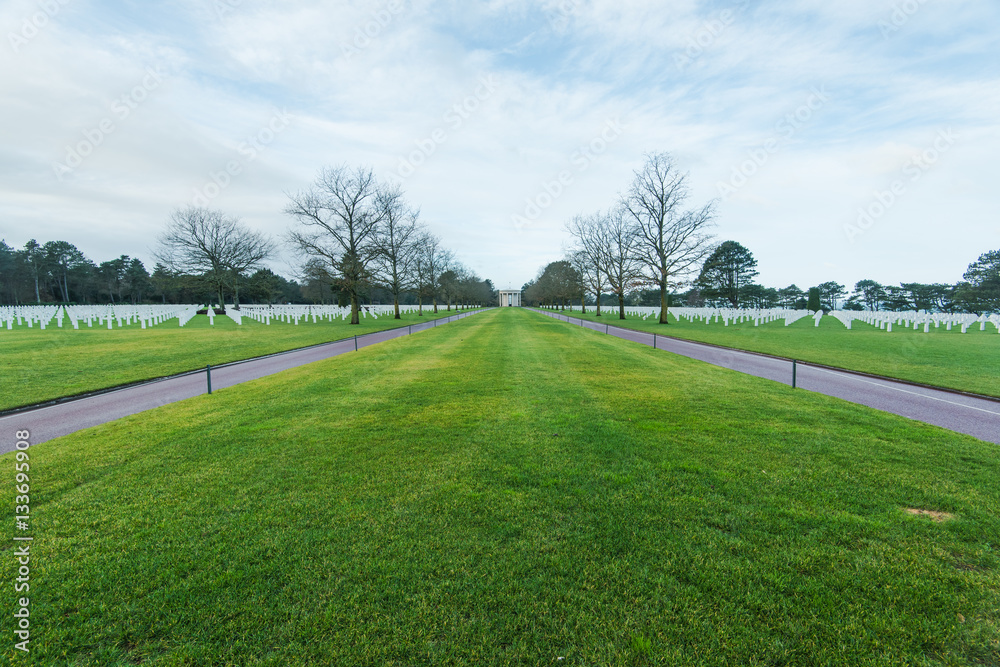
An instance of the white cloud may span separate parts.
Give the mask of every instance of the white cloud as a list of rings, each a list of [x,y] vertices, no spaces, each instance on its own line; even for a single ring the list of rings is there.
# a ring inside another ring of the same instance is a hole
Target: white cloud
[[[172,208],[183,206],[233,159],[242,166],[212,202],[277,235],[286,227],[284,191],[306,186],[323,164],[369,163],[387,178],[415,153],[422,163],[403,183],[413,204],[469,265],[500,284],[518,286],[562,252],[566,218],[610,205],[648,150],[671,150],[691,176],[694,203],[710,200],[754,148],[777,136],[781,146],[720,209],[719,236],[737,238],[758,255],[764,282],[805,285],[832,279],[847,283],[872,275],[886,282],[956,280],[967,263],[996,243],[991,158],[1000,149],[998,59],[991,40],[1000,19],[996,8],[949,2],[927,3],[886,39],[877,24],[893,11],[893,2],[799,0],[781,4],[587,0],[492,0],[487,3],[423,0],[394,5],[387,1],[266,3],[244,0],[220,17],[212,4],[191,1],[148,10],[160,13],[141,26],[100,2],[72,1],[17,53],[9,48],[0,53],[0,186],[3,237],[17,246],[29,238],[70,240],[98,262],[124,253],[142,257]],[[842,228],[907,162],[950,126],[964,138],[860,240],[847,244]],[[52,170],[107,117],[115,126],[72,173],[60,180]],[[565,170],[572,180],[526,229],[514,227],[513,219]],[[239,149],[284,109],[295,119],[250,160]],[[111,106],[142,84],[150,66],[163,72],[162,81],[123,119]],[[615,118],[626,128],[582,169],[574,158]],[[806,104],[814,87],[825,87],[830,97],[787,137],[781,122]],[[38,5],[20,0],[0,8],[0,24],[15,32]],[[489,94],[476,97],[484,76],[493,80]]]

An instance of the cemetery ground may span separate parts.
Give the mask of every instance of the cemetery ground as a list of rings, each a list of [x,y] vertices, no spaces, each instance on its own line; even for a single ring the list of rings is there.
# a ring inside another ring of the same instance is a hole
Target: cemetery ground
[[[426,308],[423,316],[405,312],[398,321],[389,316],[363,317],[359,325],[352,326],[342,320],[312,322],[308,317],[296,324],[274,320],[269,326],[246,317],[240,326],[227,317],[215,317],[212,325],[206,315],[198,315],[181,328],[175,320],[142,330],[138,323],[110,330],[96,324],[92,328],[83,324],[79,330],[51,325],[46,330],[22,325],[0,333],[0,411],[69,396],[231,362],[441,318],[467,311],[440,307],[437,314]]]
[[[670,325],[659,325],[655,315],[645,319],[632,315],[620,321],[617,308],[602,307],[602,315],[598,319],[592,306],[582,319],[668,336],[804,361],[949,389],[996,397],[1000,397],[1000,337],[991,323],[984,332],[976,325],[963,334],[956,328],[951,331],[931,328],[929,334],[899,326],[890,333],[856,320],[849,331],[835,318],[826,315],[817,328],[811,318],[803,318],[787,326],[780,320],[755,326],[753,320],[726,326],[720,321],[707,323],[670,316]],[[582,318],[578,307],[572,312],[564,313],[575,318]]]
[[[497,309],[442,327],[104,425],[31,448],[31,596],[32,661],[48,665],[393,665],[438,664],[694,665],[735,664],[963,665],[1000,663],[1000,451],[996,446],[924,424],[657,351],[518,309]],[[0,559],[6,580],[15,578],[16,558]],[[0,624],[1,636],[14,637],[9,613]],[[13,508],[14,487],[6,483],[3,503]]]

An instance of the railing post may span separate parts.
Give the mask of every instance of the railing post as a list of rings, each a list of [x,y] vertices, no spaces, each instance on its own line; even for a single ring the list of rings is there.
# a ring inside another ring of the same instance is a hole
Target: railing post
[[[797,388],[797,361],[793,359],[792,366],[792,387],[793,389]]]
[[[207,392],[210,396],[212,393],[211,370],[211,365],[206,365],[207,388]]]
[[[654,333],[654,344],[653,346],[655,351],[657,348],[657,334]]]
[[[354,337],[355,346],[355,350],[357,353],[358,349],[358,338],[356,334]]]

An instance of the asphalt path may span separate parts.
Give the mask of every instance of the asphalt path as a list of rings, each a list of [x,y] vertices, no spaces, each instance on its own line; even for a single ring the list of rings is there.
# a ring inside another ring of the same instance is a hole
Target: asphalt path
[[[596,331],[744,373],[792,386],[794,362],[795,386],[804,390],[824,394],[965,434],[1000,445],[1000,401],[992,399],[909,384],[895,380],[792,361],[785,359],[632,330],[544,311],[536,310],[540,314]]]
[[[0,417],[0,454],[13,451],[16,443],[14,432],[28,430],[32,445],[134,414],[207,393],[208,389],[208,372],[204,369],[197,371],[28,410]],[[248,360],[211,367],[211,385],[213,391],[258,379],[296,367],[332,357],[458,320],[483,311],[474,311],[414,325],[388,330]]]

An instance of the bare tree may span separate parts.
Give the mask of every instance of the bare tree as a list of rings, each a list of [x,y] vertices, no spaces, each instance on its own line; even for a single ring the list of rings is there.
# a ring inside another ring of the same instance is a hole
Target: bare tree
[[[244,274],[254,269],[259,268],[263,260],[273,255],[276,246],[272,240],[257,232],[247,230],[236,235],[232,240],[230,254],[225,262],[231,273],[235,308],[239,310],[239,290]]]
[[[628,292],[641,284],[643,275],[643,263],[638,253],[640,242],[627,213],[622,208],[614,208],[598,220],[602,230],[603,242],[600,247],[600,269],[608,280],[609,285],[618,298],[620,320],[625,320],[625,297]]]
[[[429,281],[427,285],[428,293],[432,300],[433,313],[438,314],[438,296],[441,288],[440,281],[441,275],[449,270],[454,260],[452,251],[442,248],[439,238],[430,236],[424,245],[424,259],[426,263],[426,271]]]
[[[324,168],[310,190],[288,195],[291,201],[285,211],[300,223],[300,228],[288,231],[288,240],[306,255],[324,260],[351,298],[351,324],[360,324],[360,292],[370,279],[373,264],[381,252],[377,240],[380,227],[386,216],[382,194],[383,189],[370,168],[349,169],[346,165],[334,168]]]
[[[418,235],[415,244],[415,251],[413,268],[415,277],[415,283],[418,305],[418,316],[423,316],[423,299],[426,292],[426,286],[430,283],[428,263],[426,258],[427,252],[427,245],[432,242],[433,236],[426,231]]]
[[[605,245],[601,213],[585,216],[576,216],[567,224],[566,229],[574,239],[574,244],[570,254],[570,261],[580,275],[585,288],[595,295],[597,316],[601,317],[601,299],[605,286],[605,275],[601,268],[601,248]],[[584,303],[582,309],[586,312]]]
[[[685,278],[693,272],[713,250],[712,237],[707,231],[714,218],[715,201],[695,210],[682,210],[683,203],[688,199],[687,174],[679,172],[668,153],[648,154],[645,166],[635,173],[634,181],[628,192],[621,199],[621,205],[630,217],[639,241],[639,255],[646,268],[647,278],[659,287],[661,306],[659,320],[660,324],[668,324],[668,290],[683,283]]]
[[[400,188],[398,186],[384,189],[381,193],[379,203],[384,213],[384,221],[375,236],[375,242],[379,252],[375,264],[375,277],[393,295],[394,305],[394,319],[401,319],[399,304],[400,294],[416,285],[415,266],[419,253],[420,226],[418,222],[419,213],[409,208]]]
[[[414,260],[414,271],[416,275],[416,280],[419,306],[418,315],[423,315],[423,299],[427,297],[432,299],[434,312],[437,313],[437,297],[440,277],[451,258],[450,252],[443,250],[440,244],[440,239],[434,235],[427,232],[421,232],[416,242],[416,254]]]
[[[220,211],[205,208],[190,207],[174,211],[164,233],[158,238],[159,248],[153,253],[156,259],[179,273],[205,275],[217,291],[219,305],[224,306],[224,290],[231,280],[238,280],[242,273],[257,266],[273,254],[276,245],[270,238],[243,225],[238,217],[226,215]],[[235,301],[238,306],[238,290]]]
[[[452,304],[458,295],[460,288],[460,283],[463,278],[464,267],[459,264],[455,265],[451,265],[439,275],[438,284],[440,294],[443,301],[446,305],[446,310],[450,312]]]
[[[315,303],[326,304],[329,297],[331,303],[336,303],[333,287],[336,278],[330,274],[329,263],[315,257],[310,257],[299,270],[296,277],[302,282],[303,295],[310,299]]]
[[[580,295],[581,305],[581,312],[586,315],[586,299],[587,293],[595,291],[587,277],[590,266],[585,253],[582,250],[576,249],[571,251],[567,254],[566,259],[579,276],[582,288]],[[598,276],[601,273],[597,272]]]
[[[528,302],[537,302],[543,306],[547,303],[555,309],[565,310],[567,300],[571,301],[579,296],[584,289],[580,275],[569,260],[559,260],[550,263],[541,269],[537,277],[525,289],[522,296]]]

